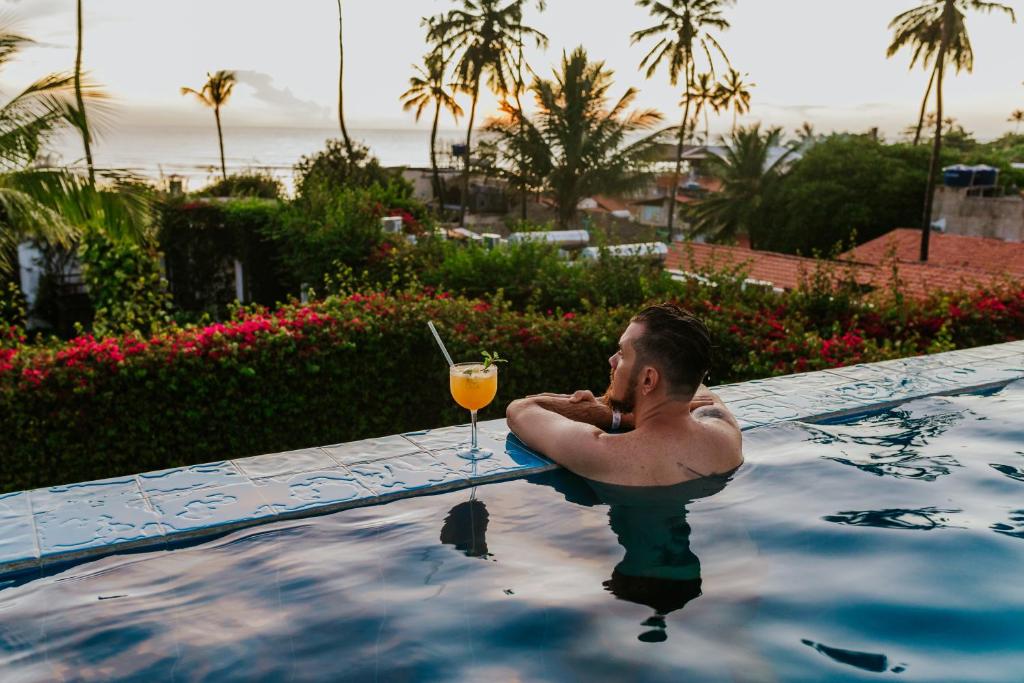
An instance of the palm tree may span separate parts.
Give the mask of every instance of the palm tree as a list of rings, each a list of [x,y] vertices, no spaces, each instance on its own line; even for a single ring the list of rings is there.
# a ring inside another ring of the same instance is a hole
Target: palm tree
[[[0,273],[10,273],[15,268],[10,256],[16,245],[27,238],[48,244],[66,247],[71,245],[85,227],[94,225],[113,234],[136,239],[140,237],[148,219],[148,205],[143,195],[107,189],[98,189],[92,181],[64,168],[43,168],[36,166],[37,158],[46,143],[70,127],[79,127],[78,100],[101,101],[104,95],[93,86],[79,82],[77,89],[74,74],[51,74],[39,79],[0,106]],[[33,41],[0,26],[0,69],[15,58],[19,50]]]
[[[225,105],[229,99],[236,81],[235,71],[220,70],[212,74],[207,73],[208,79],[200,91],[185,87],[181,88],[181,95],[193,95],[204,105],[213,108],[217,127],[222,173],[222,179],[227,180],[220,112],[221,107]]]
[[[734,133],[722,156],[712,156],[711,168],[717,177],[722,178],[722,189],[695,205],[690,211],[693,235],[708,235],[714,242],[733,241],[740,235],[756,236],[757,229],[764,223],[763,214],[764,201],[772,192],[774,186],[782,176],[787,160],[795,150],[791,148],[772,160],[772,150],[780,147],[782,128],[770,128],[762,134],[759,123],[747,128],[740,128]]]
[[[344,143],[348,154],[351,158],[353,151],[352,144],[347,131],[344,116],[343,80],[344,70],[344,56],[343,23],[342,4],[341,0],[337,0],[339,21],[339,67],[338,90],[338,113],[339,121]]]
[[[706,57],[710,72],[714,73],[713,51],[717,52],[728,65],[728,58],[711,31],[725,31],[730,25],[722,14],[723,7],[732,4],[733,0],[636,0],[637,5],[648,8],[659,23],[633,33],[630,40],[634,44],[652,38],[656,42],[639,66],[646,69],[646,77],[651,78],[661,64],[666,63],[671,85],[676,86],[682,73],[685,84],[682,121],[678,133],[676,161],[673,176],[673,185],[669,197],[668,231],[671,239],[674,221],[676,195],[681,169],[683,148],[690,114],[691,98],[688,94],[694,85],[696,55],[702,54]]]
[[[1024,110],[1017,110],[1013,111],[1008,119],[1009,122],[1015,123],[1015,134],[1019,134],[1019,128],[1021,123],[1024,122]]]
[[[695,129],[701,115],[703,112],[705,126],[704,145],[710,145],[709,121],[709,110],[720,111],[721,101],[717,84],[713,80],[711,72],[706,72],[698,75],[694,82],[692,89],[688,90],[686,95],[693,101],[695,109],[692,121],[691,131]]]
[[[796,140],[790,142],[789,145],[798,149],[807,149],[816,144],[821,137],[816,131],[814,125],[810,122],[805,121],[794,132],[796,136]]]
[[[742,80],[743,76],[736,69],[730,68],[723,81],[718,84],[718,96],[723,108],[733,110],[733,119],[731,133],[735,134],[737,123],[737,116],[749,113],[751,97],[750,89],[757,86],[753,83],[746,83]]]
[[[468,198],[472,134],[482,79],[486,76],[489,87],[496,92],[508,92],[513,68],[508,59],[524,39],[533,38],[538,47],[546,43],[546,36],[538,31],[523,24],[523,0],[509,0],[502,5],[502,0],[460,0],[463,7],[425,20],[429,42],[456,58],[455,71],[458,81],[471,97],[471,106],[467,131],[460,214],[460,223],[464,223]]]
[[[446,65],[441,54],[436,51],[425,56],[423,65],[413,65],[417,73],[409,79],[410,87],[402,95],[403,109],[407,111],[414,109],[417,123],[427,107],[434,104],[434,113],[430,141],[430,156],[435,197],[442,202],[443,192],[436,157],[436,141],[439,119],[442,108],[450,112],[456,121],[463,114],[463,110],[454,98],[454,94],[445,82]]]
[[[561,67],[552,80],[535,79],[530,88],[539,109],[532,119],[522,116],[508,116],[489,125],[488,131],[511,144],[506,159],[515,165],[521,153],[514,145],[525,138],[533,166],[529,170],[544,173],[543,184],[556,200],[558,225],[565,227],[573,220],[580,200],[597,193],[620,193],[640,186],[644,181],[658,144],[659,132],[631,142],[639,132],[650,129],[662,119],[661,113],[651,110],[629,111],[639,92],[631,87],[609,107],[609,92],[613,84],[613,73],[601,62],[590,62],[584,47],[578,47],[569,55],[563,54]],[[517,128],[524,126],[527,134],[521,137]]]
[[[90,182],[95,182],[95,174],[91,150],[91,139],[84,99],[82,94],[81,71],[83,43],[83,21],[82,0],[77,0],[77,44],[74,77],[74,84],[78,116],[79,120],[78,125],[82,136],[89,178]]]
[[[932,211],[942,138],[943,104],[942,89],[947,62],[959,72],[963,69],[973,71],[973,53],[966,25],[966,13],[971,10],[987,12],[998,11],[1006,12],[1015,23],[1015,14],[1012,8],[1002,4],[977,0],[925,0],[920,6],[897,15],[888,26],[895,32],[887,53],[890,57],[905,46],[912,47],[915,61],[919,56],[925,63],[934,60],[934,87],[936,94],[936,122],[922,222],[920,261],[927,261],[928,255]]]

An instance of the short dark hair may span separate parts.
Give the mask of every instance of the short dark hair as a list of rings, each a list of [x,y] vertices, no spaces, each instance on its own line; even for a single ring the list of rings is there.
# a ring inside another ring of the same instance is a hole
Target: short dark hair
[[[711,357],[711,342],[709,330],[701,320],[674,303],[665,303],[647,307],[631,319],[644,326],[644,333],[633,343],[640,363],[655,364],[667,381],[669,396],[682,399],[690,399],[702,383],[710,367]]]

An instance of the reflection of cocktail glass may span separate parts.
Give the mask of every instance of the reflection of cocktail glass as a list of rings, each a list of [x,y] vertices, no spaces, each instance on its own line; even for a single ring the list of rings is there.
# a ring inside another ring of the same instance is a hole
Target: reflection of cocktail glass
[[[492,450],[478,447],[477,430],[477,411],[490,404],[496,395],[497,385],[497,367],[492,364],[485,371],[483,363],[470,362],[454,364],[450,369],[450,388],[452,396],[459,405],[471,411],[472,429],[471,445],[461,447],[456,451],[459,456],[468,460],[479,460],[493,456]]]

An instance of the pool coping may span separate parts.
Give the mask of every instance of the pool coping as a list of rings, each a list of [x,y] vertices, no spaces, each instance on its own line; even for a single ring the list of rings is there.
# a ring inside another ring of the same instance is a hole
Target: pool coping
[[[494,450],[493,458],[476,462],[464,461],[455,454],[455,446],[468,440],[469,424],[342,443],[0,495],[0,579],[130,550],[155,549],[193,539],[210,537],[252,525],[386,503],[399,498],[438,493],[537,474],[560,467],[528,449],[509,432],[503,419],[479,423],[481,444]],[[1024,342],[1020,341],[718,386],[711,388],[727,403],[744,430],[790,421],[821,422],[882,410],[913,399],[994,389],[1024,378]]]

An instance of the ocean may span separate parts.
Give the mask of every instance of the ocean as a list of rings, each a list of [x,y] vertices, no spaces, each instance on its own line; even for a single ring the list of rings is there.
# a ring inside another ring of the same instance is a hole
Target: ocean
[[[92,146],[96,168],[127,170],[158,183],[173,174],[185,178],[187,190],[197,190],[220,176],[220,165],[216,129],[211,118],[209,128],[193,126],[121,126],[102,133]],[[323,149],[328,138],[340,138],[339,128],[239,127],[224,126],[225,157],[228,173],[250,170],[264,170],[279,178],[290,188],[293,166],[301,157]],[[429,130],[403,129],[350,129],[351,138],[368,146],[384,166],[429,166]],[[72,165],[82,162],[84,156],[80,138],[75,134],[68,134],[54,141],[50,149],[56,162]],[[464,136],[465,131],[445,130],[438,133],[438,149],[446,148]]]

